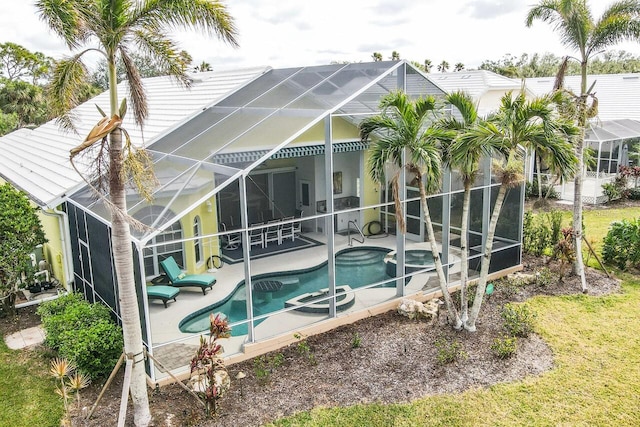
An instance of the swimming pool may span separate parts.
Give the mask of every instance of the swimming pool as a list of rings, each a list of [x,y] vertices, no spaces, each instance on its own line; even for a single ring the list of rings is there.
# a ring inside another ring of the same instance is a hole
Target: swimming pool
[[[261,316],[283,309],[286,301],[305,294],[317,292],[328,286],[328,270],[327,263],[325,262],[317,266],[304,270],[271,273],[252,277],[252,283],[268,280],[282,283],[282,288],[267,295],[260,295],[254,291],[253,296],[254,302],[253,306],[254,316]],[[377,247],[361,247],[345,249],[336,254],[336,286],[347,285],[354,289],[375,283],[384,282],[381,286],[395,286],[395,280],[388,275],[383,260],[390,250]],[[231,324],[247,320],[246,290],[244,280],[238,284],[235,292],[225,301],[202,309],[185,317],[179,324],[180,331],[187,333],[198,333],[209,329],[209,313],[224,313]],[[247,335],[247,324],[232,325],[232,336]]]

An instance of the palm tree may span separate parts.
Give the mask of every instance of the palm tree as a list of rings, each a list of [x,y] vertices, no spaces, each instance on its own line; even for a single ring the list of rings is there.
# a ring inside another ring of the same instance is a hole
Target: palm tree
[[[443,60],[437,67],[438,71],[442,72],[446,72],[449,68],[449,63],[445,60]]]
[[[380,52],[375,52],[372,54],[372,58],[374,62],[378,62],[383,60],[383,56],[382,55]]]
[[[126,211],[125,184],[121,173],[124,161],[122,132],[118,126],[126,108],[119,107],[116,74],[117,59],[121,59],[125,67],[133,113],[136,123],[142,126],[148,114],[146,97],[139,73],[132,60],[130,48],[133,44],[145,55],[153,58],[165,66],[168,72],[184,84],[188,84],[184,61],[174,41],[165,35],[176,29],[192,29],[201,30],[236,47],[236,31],[233,20],[222,3],[208,0],[177,0],[173,1],[137,0],[37,0],[36,5],[42,18],[54,32],[64,40],[70,50],[77,52],[57,64],[51,84],[51,98],[55,106],[66,112],[75,105],[77,90],[87,76],[87,70],[82,61],[84,54],[91,51],[102,53],[108,64],[110,107],[112,130],[108,135],[109,169],[109,195],[112,206],[112,242],[126,354],[133,355],[134,361],[131,377],[130,395],[133,403],[135,425],[148,425],[150,418],[143,353],[140,317],[135,287],[130,227],[125,215]],[[63,114],[60,119],[63,126],[72,127],[73,123],[68,115]]]
[[[511,92],[503,96],[498,112],[487,120],[480,121],[456,140],[451,148],[452,153],[462,153],[466,150],[471,153],[481,151],[483,146],[488,147],[502,158],[500,162],[494,162],[493,169],[501,183],[492,211],[482,259],[480,275],[473,304],[467,321],[464,325],[466,330],[476,331],[476,321],[484,298],[497,222],[508,190],[520,184],[523,178],[522,148],[526,149],[533,145],[540,146],[549,151],[568,176],[576,170],[577,159],[569,141],[578,134],[578,128],[560,116],[555,107],[555,102],[559,100],[560,96],[537,98],[528,102],[523,91],[515,97]]]
[[[464,70],[465,68],[464,64],[459,62],[455,64],[454,68],[454,72],[459,72]]]
[[[468,318],[468,300],[467,296],[468,278],[468,263],[469,249],[468,245],[469,219],[471,189],[479,170],[480,160],[485,156],[490,155],[491,151],[488,145],[478,144],[471,145],[467,144],[455,144],[456,138],[462,135],[478,122],[479,118],[476,104],[468,93],[460,91],[451,93],[446,96],[446,102],[456,108],[460,115],[460,119],[453,115],[440,119],[434,126],[445,131],[440,137],[445,163],[459,172],[464,187],[460,242],[461,258],[461,268],[460,315],[462,322],[466,322]]]
[[[426,73],[430,73],[433,66],[432,61],[429,59],[425,59],[424,62],[424,69]]]
[[[529,10],[525,23],[530,28],[536,19],[549,23],[558,31],[561,40],[566,47],[579,52],[579,61],[581,69],[581,92],[578,98],[578,113],[577,122],[582,134],[576,139],[576,147],[579,173],[575,174],[574,189],[574,210],[573,214],[574,234],[574,245],[576,253],[574,271],[581,278],[582,288],[586,292],[586,282],[582,252],[582,219],[583,203],[582,199],[584,158],[584,137],[587,120],[587,100],[591,94],[587,89],[587,68],[590,60],[608,48],[624,40],[640,40],[640,0],[620,0],[609,5],[598,20],[594,21],[592,14],[585,0],[543,0]]]
[[[400,56],[399,52],[398,52],[394,50],[393,52],[392,50],[392,54],[390,58],[393,61],[398,61],[400,60]]]
[[[201,65],[196,66],[194,69],[195,72],[202,72],[213,71],[213,69],[209,63],[203,60],[200,64]]]
[[[370,175],[375,182],[385,185],[385,168],[389,162],[399,169],[391,181],[396,205],[396,217],[400,231],[405,232],[404,219],[399,194],[398,180],[404,168],[415,177],[414,181],[419,189],[420,200],[432,253],[441,290],[444,297],[450,323],[456,329],[460,329],[462,324],[449,292],[434,232],[427,201],[427,191],[431,192],[438,189],[441,175],[441,160],[439,148],[435,143],[435,134],[427,125],[436,110],[436,100],[431,96],[413,101],[402,91],[387,94],[380,102],[381,114],[364,119],[360,124],[360,135],[363,141],[368,141],[373,132],[377,135],[370,149],[371,155],[368,165]]]

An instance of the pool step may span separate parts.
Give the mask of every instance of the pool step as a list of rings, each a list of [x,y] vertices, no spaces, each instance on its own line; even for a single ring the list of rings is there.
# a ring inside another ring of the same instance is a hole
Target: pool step
[[[380,253],[366,250],[354,250],[341,253],[336,258],[336,265],[368,265],[375,264],[381,262]]]

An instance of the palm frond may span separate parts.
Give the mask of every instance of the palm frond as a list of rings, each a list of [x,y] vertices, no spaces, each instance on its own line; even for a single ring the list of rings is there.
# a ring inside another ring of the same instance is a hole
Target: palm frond
[[[40,17],[57,35],[61,37],[70,49],[76,49],[85,41],[86,37],[85,27],[76,1],[44,0],[36,0],[35,5],[39,12]]]
[[[234,20],[223,3],[209,0],[144,0],[139,3],[130,18],[130,25],[154,29],[159,32],[166,29],[193,29],[218,38],[234,47],[238,47],[237,30]]]
[[[131,101],[134,119],[137,124],[142,126],[148,115],[148,105],[143,83],[139,72],[133,60],[129,55],[125,46],[120,46],[119,53],[123,63],[128,85],[129,97]]]
[[[174,41],[166,37],[161,33],[156,32],[145,29],[141,29],[134,32],[135,41],[139,49],[143,55],[153,58],[164,71],[169,75],[174,78],[184,87],[189,87],[191,82],[186,73],[187,66],[182,55],[180,50]]]
[[[57,123],[63,128],[67,130],[75,131],[74,118],[73,114],[70,110],[79,104],[79,100],[76,94],[80,93],[80,88],[85,84],[88,71],[81,59],[86,50],[74,56],[66,58],[58,62],[53,74],[51,81],[48,87],[48,91],[52,113],[58,116]]]

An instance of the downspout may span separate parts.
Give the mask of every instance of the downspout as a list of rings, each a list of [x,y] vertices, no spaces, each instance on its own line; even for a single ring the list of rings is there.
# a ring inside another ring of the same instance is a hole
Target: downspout
[[[71,241],[68,223],[68,216],[65,212],[55,208],[49,210],[41,209],[44,215],[57,217],[60,232],[63,254],[63,263],[64,285],[67,291],[71,291],[71,285],[73,281],[72,277],[73,271]]]

